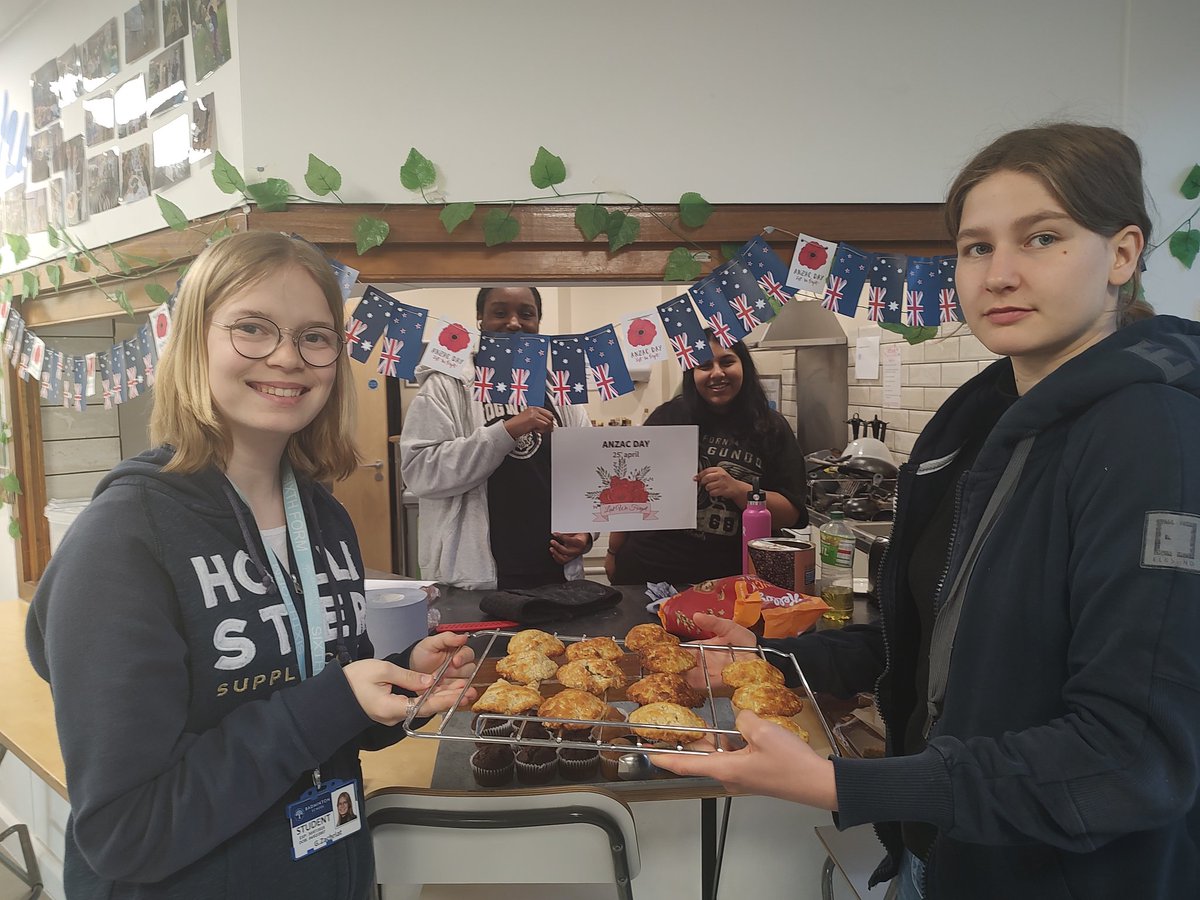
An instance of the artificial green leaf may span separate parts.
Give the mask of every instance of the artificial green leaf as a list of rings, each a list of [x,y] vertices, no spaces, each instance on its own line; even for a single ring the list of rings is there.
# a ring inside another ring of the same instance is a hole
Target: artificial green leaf
[[[664,281],[670,281],[689,282],[697,279],[700,273],[701,267],[699,263],[686,247],[678,247],[670,252],[664,274]]]
[[[79,272],[86,271],[89,266],[85,260],[75,253],[69,252],[66,255],[66,261],[69,268],[73,271]]]
[[[178,270],[178,277],[181,281],[187,273],[190,268],[190,263],[181,266]]]
[[[159,194],[156,197],[161,214],[168,225],[172,230],[181,231],[186,229],[188,220],[179,207]]]
[[[2,289],[0,289],[0,302],[7,304],[12,302],[13,294],[13,288],[11,280],[6,279]]]
[[[93,264],[100,265],[99,259],[96,256],[90,249],[84,248],[82,251],[83,255]]]
[[[687,227],[696,228],[704,225],[712,214],[713,208],[700,194],[693,192],[686,192],[681,196],[679,201],[681,222]]]
[[[539,146],[534,162],[530,168],[530,177],[533,184],[540,189],[545,189],[553,185],[562,183],[566,177],[565,164],[561,158],[551,153],[544,146]]]
[[[292,193],[292,187],[286,180],[277,178],[270,178],[263,182],[246,185],[246,194],[255,201],[263,212],[277,212],[286,210],[289,197]]]
[[[319,196],[324,196],[341,188],[342,184],[342,177],[339,171],[310,153],[308,159],[308,169],[305,175],[305,181],[310,190]]]
[[[20,495],[22,492],[20,482],[18,476],[13,472],[8,472],[0,481],[0,488],[5,494],[14,495]]]
[[[575,216],[575,223],[586,240],[590,241],[606,230],[608,224],[609,214],[606,208],[598,204],[581,204],[576,207]]]
[[[613,211],[609,213],[606,229],[609,241],[609,253],[614,253],[623,247],[637,240],[640,230],[640,221],[632,216],[620,211]]]
[[[361,256],[370,249],[381,245],[389,234],[390,228],[388,222],[363,215],[356,222],[354,228],[357,253]]]
[[[439,214],[439,218],[448,234],[453,232],[457,227],[470,219],[475,210],[475,204],[471,202],[448,203]]]
[[[57,264],[52,264],[47,267],[47,272],[49,280],[55,291],[58,291],[61,287],[63,274],[61,266]]]
[[[486,246],[491,247],[510,242],[517,237],[520,229],[519,222],[505,209],[491,209],[485,217],[483,224],[483,229]]]
[[[27,238],[22,235],[7,233],[5,236],[9,246],[13,251],[15,262],[18,264],[28,257],[29,253],[29,244]]]
[[[729,261],[734,259],[740,251],[743,245],[734,243],[722,243],[720,246],[720,253],[723,261]]]
[[[411,148],[406,161],[401,168],[400,175],[402,184],[407,190],[416,191],[433,186],[436,181],[436,170],[434,164],[414,148]]]
[[[145,286],[145,291],[149,299],[160,305],[169,301],[170,295],[168,290],[160,284],[154,283],[150,283]]]
[[[1200,163],[1193,166],[1191,170],[1180,188],[1181,193],[1187,200],[1194,200],[1200,197]]]
[[[134,316],[134,310],[125,290],[121,289],[115,289],[112,300],[117,303],[130,317]]]
[[[218,151],[215,155],[214,164],[212,175],[214,182],[222,192],[229,194],[246,192],[246,184],[243,177],[237,169]]]
[[[938,327],[934,326],[913,327],[900,323],[889,323],[880,321],[878,324],[881,329],[901,335],[910,345],[914,345],[937,336]]]
[[[1200,230],[1193,229],[1188,231],[1180,229],[1171,235],[1169,244],[1171,255],[1178,259],[1187,269],[1191,268],[1200,250]]]
[[[114,249],[111,251],[113,259],[116,263],[122,274],[128,275],[132,273],[132,267],[126,259],[117,251]]]
[[[22,537],[22,532],[19,521],[13,516],[10,520],[8,527],[8,533],[11,539],[16,540],[20,540]]]
[[[217,229],[207,237],[206,244],[210,245],[232,235],[233,231],[228,226],[223,226]]]
[[[160,265],[162,261],[151,258],[135,254],[125,253],[124,256],[131,264],[148,267],[156,267]]]
[[[51,248],[58,248],[62,242],[60,238],[57,230],[53,224],[47,224],[47,235],[49,244]]]
[[[39,281],[37,275],[32,271],[26,269],[23,273],[23,299],[27,301],[34,299],[38,296],[39,290]]]

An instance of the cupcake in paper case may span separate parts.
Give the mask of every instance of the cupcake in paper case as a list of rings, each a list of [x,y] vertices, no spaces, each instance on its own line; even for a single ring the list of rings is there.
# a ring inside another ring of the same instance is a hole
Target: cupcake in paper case
[[[567,747],[558,748],[558,770],[560,775],[567,780],[578,782],[595,779],[599,764],[599,751],[594,749]]]
[[[606,780],[613,781],[619,781],[619,761],[621,756],[636,749],[635,740],[630,737],[619,737],[606,742],[613,745],[619,749],[607,749],[599,751],[599,765],[601,773]]]
[[[482,737],[511,737],[514,723],[508,718],[490,714],[477,714],[473,720],[472,731]]]
[[[545,784],[553,779],[557,771],[557,751],[551,747],[524,747],[517,751],[515,759],[515,770],[518,781],[524,784]]]
[[[505,785],[512,779],[514,772],[514,755],[511,749],[502,745],[490,745],[474,751],[470,759],[472,775],[476,783],[482,787],[497,787]]]

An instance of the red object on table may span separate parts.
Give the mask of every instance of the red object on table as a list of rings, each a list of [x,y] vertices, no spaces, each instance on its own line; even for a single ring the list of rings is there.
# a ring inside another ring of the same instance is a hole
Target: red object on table
[[[482,631],[501,629],[520,628],[520,623],[507,620],[492,620],[494,621],[450,623],[439,624],[435,630],[439,632],[454,632],[458,633]]]

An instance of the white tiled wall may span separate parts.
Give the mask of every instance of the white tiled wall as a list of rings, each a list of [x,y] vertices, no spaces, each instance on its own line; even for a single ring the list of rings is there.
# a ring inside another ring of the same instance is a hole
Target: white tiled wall
[[[940,326],[937,337],[916,345],[908,345],[900,335],[880,330],[881,344],[898,343],[902,345],[901,367],[902,379],[900,408],[883,408],[882,377],[865,381],[855,378],[854,364],[856,336],[850,335],[848,365],[849,417],[856,413],[868,421],[876,416],[889,423],[885,441],[899,461],[907,458],[919,433],[939,407],[955,389],[994,361],[998,357],[984,348],[965,323]]]

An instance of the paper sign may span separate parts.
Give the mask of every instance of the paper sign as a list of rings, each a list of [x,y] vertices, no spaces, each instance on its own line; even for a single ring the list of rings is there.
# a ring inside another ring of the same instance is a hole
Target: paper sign
[[[860,332],[856,342],[855,353],[855,364],[854,377],[858,380],[873,380],[879,378],[879,363],[880,337],[879,333],[871,334],[864,334]]]
[[[883,346],[881,350],[883,373],[883,409],[899,409],[901,405],[901,360],[902,346],[898,343],[890,343]]]
[[[812,298],[821,298],[825,292],[826,281],[834,260],[837,244],[800,234],[798,238],[793,252],[786,284],[800,293]]]
[[[442,372],[453,377],[460,377],[470,369],[470,360],[479,332],[462,323],[444,320],[430,315],[427,331],[427,344],[420,365]]]
[[[618,329],[620,335],[624,340],[630,370],[644,369],[655,363],[667,360],[670,356],[665,340],[662,324],[657,311],[652,309],[622,319]]]
[[[698,468],[698,427],[693,425],[650,427],[618,427],[557,429],[552,432],[551,529],[558,532],[658,530],[695,528],[697,513],[697,488],[693,478]]]

